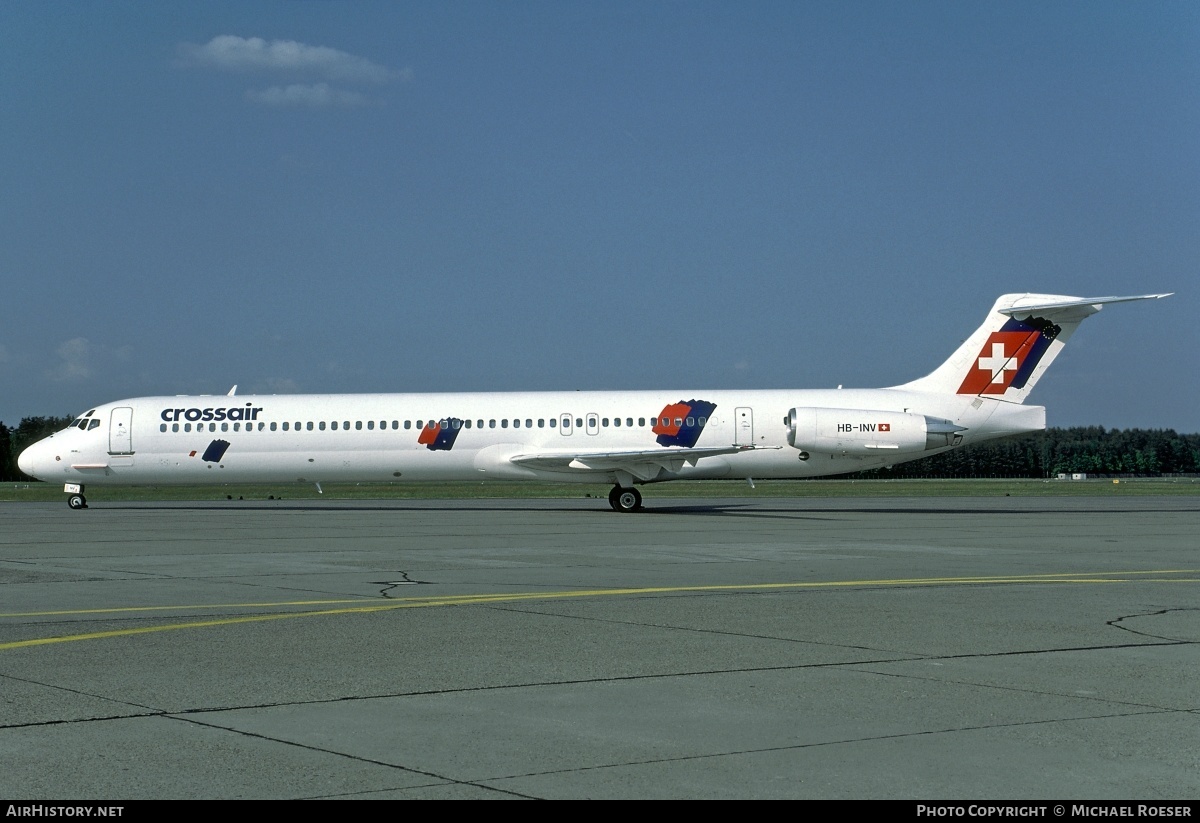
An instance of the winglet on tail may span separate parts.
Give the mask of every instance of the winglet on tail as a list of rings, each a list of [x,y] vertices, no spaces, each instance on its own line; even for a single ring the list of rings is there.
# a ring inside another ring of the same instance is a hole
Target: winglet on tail
[[[937,369],[927,376],[895,388],[932,393],[983,396],[1021,404],[1082,320],[1101,310],[1104,304],[1164,298],[1172,293],[1116,297],[1084,298],[1042,294],[1006,294],[997,300],[984,323]]]

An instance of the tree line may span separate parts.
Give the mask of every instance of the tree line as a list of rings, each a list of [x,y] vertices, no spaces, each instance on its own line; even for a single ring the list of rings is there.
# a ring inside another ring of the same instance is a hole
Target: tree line
[[[26,446],[50,434],[64,429],[73,417],[28,417],[23,419],[15,429],[11,429],[0,421],[0,481],[27,481],[32,479],[20,472],[17,466],[17,457]]]
[[[1200,472],[1200,434],[1181,434],[1169,429],[1108,429],[1098,426],[1049,428],[1042,432],[999,439],[943,453],[896,466],[862,472],[857,476],[875,478],[1053,478],[1061,474],[1085,473],[1089,474],[1157,476]]]
[[[1200,434],[1179,434],[1169,429],[1109,429],[1092,427],[1051,428],[1039,433],[1005,438],[959,449],[891,467],[866,471],[853,476],[868,478],[1052,478],[1064,473],[1112,474],[1154,476],[1200,472]],[[31,481],[17,468],[17,456],[29,444],[66,427],[72,417],[26,417],[12,430],[0,421],[0,481]]]

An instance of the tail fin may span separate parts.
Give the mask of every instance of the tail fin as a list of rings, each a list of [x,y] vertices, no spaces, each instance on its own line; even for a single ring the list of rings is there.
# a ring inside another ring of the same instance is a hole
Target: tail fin
[[[1162,298],[1170,294],[1155,294],[1121,297],[1083,298],[1041,294],[1007,294],[999,298],[984,322],[945,363],[927,376],[895,388],[914,391],[967,396],[978,395],[1014,403],[1023,403],[1038,380],[1063,347],[1066,341],[1085,318],[1101,310],[1103,304]]]

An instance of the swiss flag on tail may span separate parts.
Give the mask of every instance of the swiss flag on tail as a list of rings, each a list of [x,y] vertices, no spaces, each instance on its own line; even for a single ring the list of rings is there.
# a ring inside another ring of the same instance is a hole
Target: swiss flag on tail
[[[1008,390],[1039,337],[1037,330],[1016,331],[1000,331],[992,333],[975,359],[957,393],[968,394],[1001,395]]]

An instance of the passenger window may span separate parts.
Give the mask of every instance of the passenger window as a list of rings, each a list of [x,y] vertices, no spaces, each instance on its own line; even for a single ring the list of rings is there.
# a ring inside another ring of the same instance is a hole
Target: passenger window
[[[240,430],[240,423],[236,421],[233,425],[233,431],[236,431],[235,432]],[[224,423],[223,426],[225,425]]]
[[[633,426],[633,419],[631,418],[626,418],[626,424],[629,428]]]
[[[538,421],[538,428],[544,428],[545,426],[545,419],[539,418]]]
[[[319,430],[323,431],[326,430],[326,423],[325,421],[321,421],[318,425]]]
[[[338,422],[336,421],[332,421],[330,425],[331,425],[331,430],[335,430],[334,431],[338,430]]]
[[[355,421],[355,429],[358,430],[362,430],[363,426],[362,421]],[[373,429],[373,422],[375,421],[371,421],[371,425]]]
[[[405,421],[404,422],[404,427],[406,430],[411,429],[411,421],[407,420]]]
[[[514,419],[513,422],[513,427],[515,428],[519,428],[521,427],[521,423],[520,419]]]
[[[602,426],[604,427],[608,427],[609,423],[609,419],[606,417],[602,419]]]
[[[477,428],[481,428],[480,429],[484,428],[484,422],[482,419],[478,419],[476,424]]]
[[[494,419],[490,419],[489,422],[489,428],[493,428],[493,430],[496,426],[496,420]]]
[[[176,433],[180,431],[180,427],[178,423],[173,423],[172,426],[172,431]]]
[[[621,425],[621,419],[619,418],[613,418],[613,423],[615,427],[620,427]]]
[[[167,426],[165,423],[161,423],[163,424],[160,424],[160,432],[164,432],[164,434],[167,430]]]
[[[682,418],[675,418],[675,427],[679,427],[683,425],[683,421]]]
[[[686,424],[690,427],[694,426],[694,418],[690,416],[686,418]]]
[[[374,430],[375,426],[375,420],[371,420],[367,422],[367,426],[368,430]],[[361,423],[356,423],[357,427],[361,428]]]
[[[647,424],[645,418],[638,418],[638,423],[639,427],[643,427]]]
[[[184,431],[187,432],[191,432],[192,428],[191,423],[185,423],[184,426]]]
[[[532,428],[533,424],[532,419],[527,419],[526,418],[525,423],[526,428]]]
[[[548,422],[549,422],[549,426],[552,428],[556,428],[556,419],[554,418],[550,418]]]
[[[501,428],[507,428],[509,423],[508,419],[502,419],[501,422]]]
[[[576,418],[575,422],[575,426],[580,428],[583,427],[583,419],[581,418]]]

